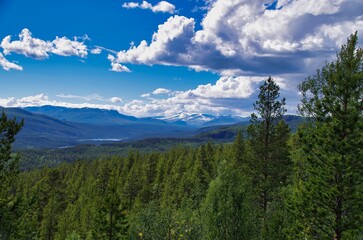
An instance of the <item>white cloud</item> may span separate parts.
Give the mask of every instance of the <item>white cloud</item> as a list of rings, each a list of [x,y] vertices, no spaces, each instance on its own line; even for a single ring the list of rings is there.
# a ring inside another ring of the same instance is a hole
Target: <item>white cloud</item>
[[[119,112],[119,106],[110,104],[104,104],[82,103],[72,103],[52,100],[46,95],[42,93],[37,95],[20,98],[18,99],[13,97],[5,98],[0,98],[0,106],[7,107],[18,107],[41,106],[48,105],[74,108],[95,108],[113,110],[118,110]]]
[[[119,72],[131,72],[130,69],[123,65],[122,65],[119,63],[112,62],[111,65],[112,69],[111,67],[110,71]]]
[[[87,46],[82,42],[78,42],[75,38],[73,41],[65,37],[60,38],[56,36],[56,39],[52,41],[52,47],[51,52],[57,55],[64,56],[77,56],[83,58],[87,57],[88,53],[87,50]]]
[[[117,57],[107,57],[112,62],[116,62],[121,63],[125,62],[151,65],[158,63],[163,63],[169,66],[173,61],[175,65],[179,62],[186,62],[182,59],[188,57],[187,48],[191,43],[191,37],[193,36],[194,28],[194,19],[189,19],[182,16],[172,16],[165,23],[159,26],[158,32],[154,33],[150,46],[146,41],[142,41],[139,46],[132,46],[128,51],[120,51],[117,55]]]
[[[101,54],[102,53],[102,49],[98,47],[94,48],[90,51],[92,54]]]
[[[122,7],[124,8],[131,9],[135,8],[148,9],[152,10],[154,12],[161,12],[173,14],[175,11],[175,6],[172,4],[166,1],[161,1],[155,5],[154,6],[148,2],[147,1],[143,1],[141,4],[136,2],[128,2],[123,4]]]
[[[223,76],[217,81],[215,85],[209,84],[203,85],[199,85],[196,89],[188,91],[188,92],[200,97],[207,98],[248,98],[251,94],[255,92],[255,88],[254,83],[258,83],[264,80],[262,77],[229,77]]]
[[[159,88],[157,89],[152,92],[152,94],[156,95],[167,94],[171,93],[171,90],[163,88]]]
[[[39,59],[44,59],[48,58],[50,54],[54,54],[62,56],[77,56],[83,58],[87,57],[87,47],[83,42],[89,38],[84,36],[81,43],[76,36],[73,41],[65,37],[57,37],[52,41],[47,41],[33,37],[31,32],[27,29],[23,29],[19,35],[19,40],[12,41],[10,36],[6,36],[2,41],[0,45],[5,55],[8,55],[12,53],[20,54],[30,58]]]
[[[142,95],[147,99],[139,100],[123,101],[120,97],[105,98],[95,94],[83,97],[81,96],[60,94],[58,97],[69,99],[73,98],[86,101],[96,100],[105,102],[105,104],[83,103],[72,103],[61,101],[50,100],[47,95],[41,94],[18,99],[12,98],[0,99],[0,105],[7,107],[16,107],[37,106],[50,105],[77,108],[85,107],[115,110],[123,114],[139,117],[162,116],[171,116],[182,113],[190,114],[199,113],[205,113],[217,115],[226,115],[249,116],[253,109],[253,103],[257,95],[258,86],[260,82],[266,79],[266,77],[235,77],[223,76],[213,84],[198,85],[198,87],[184,91],[173,91],[163,88],[155,89],[153,92]],[[273,78],[278,83],[285,83],[286,79],[282,78]],[[283,85],[284,96],[286,92],[291,92],[286,85]],[[295,109],[291,107],[289,113],[295,113]],[[153,95],[161,95],[157,98],[149,98]]]
[[[197,31],[193,27],[197,24],[194,19],[181,16],[170,17],[165,23],[161,24],[153,35],[149,43],[145,40],[141,41],[139,45],[132,46],[127,50],[120,51],[113,61],[122,64],[130,63],[151,65],[156,64],[166,65],[185,66],[197,70],[211,71],[224,75],[228,72],[230,76],[251,75],[275,75],[294,73],[310,73],[316,70],[307,62],[323,63],[328,58],[334,55],[341,45],[351,33],[358,31],[360,39],[363,39],[363,1],[355,0],[307,0],[303,1],[293,0],[279,0],[276,9],[266,9],[265,2],[245,0],[215,0],[208,3],[208,11],[201,23],[202,28]]]
[[[143,94],[139,97],[146,98],[148,98],[152,96],[152,95],[156,96],[154,95],[166,95],[170,96],[176,93],[176,92],[171,91],[170,89],[162,88],[158,88],[153,91],[148,93]]]
[[[113,103],[121,103],[123,100],[121,98],[117,97],[113,97],[109,100]]]
[[[96,93],[94,94],[93,94],[85,96],[76,95],[68,94],[60,94],[56,95],[56,97],[66,99],[73,99],[85,101],[89,102],[91,101],[110,102],[115,103],[119,103],[123,101],[120,97],[114,97],[110,98],[104,97]]]
[[[87,101],[105,101],[105,98],[101,96],[98,94],[92,94],[87,96],[83,96],[68,94],[57,94],[59,95],[55,95],[60,98],[71,99],[75,99]]]
[[[130,69],[116,61],[116,59],[113,55],[109,54],[108,56],[108,60],[112,61],[111,62],[111,67],[110,71],[119,72],[131,72]]]
[[[21,70],[19,71],[23,70],[22,66],[20,66],[15,63],[9,61],[5,58],[1,52],[0,53],[0,66],[6,71],[13,69],[16,70]]]
[[[151,94],[150,93],[147,93],[143,94],[139,97],[146,98],[147,98],[151,96]]]
[[[170,89],[159,88],[150,93],[144,94],[141,97],[150,97],[151,95],[164,94],[168,94],[166,98],[150,98],[146,100],[140,100],[128,102],[121,106],[120,111],[126,114],[145,117],[146,116],[169,116],[181,113],[181,112],[192,113],[208,113],[218,115],[223,115],[232,114],[246,116],[252,111],[252,100],[248,98],[258,89],[258,83],[266,79],[262,77],[231,77],[223,76],[214,84],[200,85],[194,89],[183,91],[176,91],[172,92]],[[278,80],[282,82],[283,78]]]

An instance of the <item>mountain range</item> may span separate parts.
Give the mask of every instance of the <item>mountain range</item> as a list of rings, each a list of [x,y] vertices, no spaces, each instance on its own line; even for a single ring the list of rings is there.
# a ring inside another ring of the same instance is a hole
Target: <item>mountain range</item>
[[[215,115],[197,113],[193,114],[182,112],[175,115],[169,116],[158,117],[154,117],[154,119],[157,119],[165,121],[171,123],[186,125],[193,126],[203,127],[219,125],[234,124],[240,122],[248,122],[250,118],[249,117],[245,118],[237,116],[230,116],[232,115],[224,116],[223,115],[217,116],[213,116]]]
[[[144,118],[138,118],[121,114],[114,110],[106,110],[90,108],[71,108],[51,106],[43,106],[39,107],[13,108],[2,108],[10,118],[24,119],[25,125],[17,137],[14,146],[16,148],[54,148],[67,147],[82,144],[97,144],[109,142],[134,141],[149,138],[163,138],[167,137],[180,138],[192,137],[202,139],[229,141],[233,138],[237,130],[235,129],[245,129],[249,122],[249,118],[245,118],[230,116],[216,116],[205,114],[193,114],[181,113],[171,116],[163,116]],[[303,118],[296,116],[285,116],[285,120],[294,131]]]
[[[34,107],[27,107],[23,109],[33,113],[43,114],[57,119],[71,122],[107,125],[113,125],[136,124],[142,123],[147,124],[167,124],[183,125],[197,127],[202,127],[218,125],[232,124],[244,121],[249,121],[249,118],[243,118],[236,116],[217,116],[206,114],[192,114],[183,112],[170,116],[160,116],[144,118],[138,118],[121,114],[115,110],[107,110],[91,108],[71,108],[51,106]]]

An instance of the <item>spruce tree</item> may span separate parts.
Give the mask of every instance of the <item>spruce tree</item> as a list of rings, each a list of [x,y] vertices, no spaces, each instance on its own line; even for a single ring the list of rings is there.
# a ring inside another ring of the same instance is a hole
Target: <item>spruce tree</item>
[[[283,116],[286,111],[285,104],[285,98],[280,99],[279,87],[270,76],[260,87],[260,92],[258,96],[258,100],[254,103],[254,107],[257,113],[251,114],[251,123],[248,129],[249,140],[252,153],[252,158],[247,165],[255,192],[256,200],[259,204],[259,208],[260,216],[259,221],[261,225],[261,238],[269,238],[270,232],[275,230],[268,228],[269,223],[268,219],[271,212],[270,206],[273,201],[278,199],[276,196],[280,187],[285,185],[289,172],[282,169],[289,169],[290,163],[288,152],[287,142],[289,134],[289,129],[282,119]]]
[[[300,155],[295,159],[297,171],[294,184],[294,196],[291,202],[293,212],[296,218],[296,229],[300,236],[311,239],[332,239],[336,240],[347,239],[362,239],[363,217],[363,119],[362,115],[363,105],[362,99],[363,95],[363,52],[362,48],[357,47],[358,40],[356,32],[348,40],[347,44],[343,45],[335,61],[327,64],[313,76],[308,77],[299,87],[303,97],[299,108],[302,114],[313,119],[309,126],[299,131]]]

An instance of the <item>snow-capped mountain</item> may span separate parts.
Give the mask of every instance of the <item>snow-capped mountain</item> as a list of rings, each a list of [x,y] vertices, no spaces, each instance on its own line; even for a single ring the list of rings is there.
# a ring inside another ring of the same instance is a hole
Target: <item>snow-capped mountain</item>
[[[163,120],[163,121],[171,123],[175,123],[184,125],[197,126],[210,126],[219,125],[232,124],[240,122],[249,121],[249,117],[245,118],[236,116],[216,116],[208,114],[194,113],[188,113],[182,112],[177,114],[169,116],[163,116],[155,117],[155,119]]]

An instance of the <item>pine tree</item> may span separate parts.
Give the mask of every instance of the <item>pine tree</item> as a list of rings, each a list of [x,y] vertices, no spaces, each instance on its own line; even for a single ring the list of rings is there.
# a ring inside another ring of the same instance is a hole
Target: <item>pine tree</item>
[[[363,49],[357,46],[358,39],[356,32],[348,40],[347,44],[343,45],[335,61],[327,64],[313,76],[308,77],[300,86],[300,90],[303,96],[302,103],[299,107],[300,111],[313,120],[309,126],[299,131],[299,136],[301,148],[301,153],[296,161],[297,173],[294,186],[294,197],[291,202],[296,218],[297,230],[305,236],[314,239],[361,239],[362,235],[363,219],[363,121],[362,113],[363,107]]]
[[[238,131],[236,138],[234,142],[233,149],[234,147],[234,153],[235,157],[234,157],[237,162],[241,164],[244,163],[245,159],[245,145],[242,133],[241,131]]]
[[[119,186],[118,187],[117,174],[117,170],[118,169],[114,168],[111,173],[106,191],[104,196],[101,196],[100,209],[99,215],[97,220],[98,222],[98,229],[95,229],[95,236],[99,239],[106,239],[110,240],[117,239],[124,239],[127,233],[129,225],[126,218],[127,212],[125,208],[121,204],[121,200],[120,195],[117,190]]]
[[[0,187],[0,239],[8,239],[10,235],[14,230],[15,226],[14,225],[16,221],[16,217],[15,211],[19,204],[18,200],[11,191],[11,189],[17,177],[18,171],[18,165],[19,157],[12,154],[11,146],[15,139],[15,135],[19,132],[23,125],[23,121],[19,122],[15,119],[8,119],[7,115],[3,111],[0,118]]]
[[[269,208],[272,202],[277,199],[276,194],[280,187],[286,184],[287,175],[290,171],[282,171],[282,169],[287,168],[291,165],[287,149],[287,143],[289,132],[287,125],[282,120],[283,115],[286,111],[285,106],[285,98],[280,99],[279,87],[270,76],[260,87],[260,92],[257,100],[254,104],[254,108],[258,112],[251,115],[251,124],[248,128],[248,133],[250,140],[250,145],[252,152],[252,158],[248,165],[253,186],[256,192],[256,197],[260,207],[259,209],[261,217],[261,238],[265,237],[269,238],[269,231],[274,231],[268,228],[268,215],[272,213]]]

